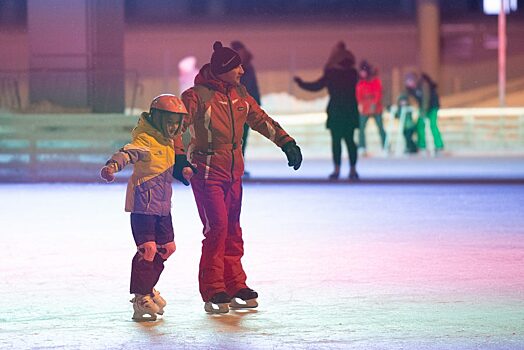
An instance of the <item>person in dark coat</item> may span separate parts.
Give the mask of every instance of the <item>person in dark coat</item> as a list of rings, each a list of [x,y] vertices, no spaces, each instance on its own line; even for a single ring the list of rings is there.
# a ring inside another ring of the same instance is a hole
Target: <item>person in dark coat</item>
[[[256,76],[254,67],[252,63],[253,57],[252,53],[248,50],[242,42],[238,41],[231,41],[231,48],[237,52],[241,58],[243,67],[244,73],[240,79],[240,83],[245,86],[247,91],[255,100],[260,106],[261,104],[260,94]],[[242,147],[242,153],[245,157],[245,152],[249,130],[250,129],[247,123],[243,126]],[[249,172],[244,171],[244,176],[249,178]]]
[[[358,74],[355,68],[355,57],[345,46],[344,42],[339,42],[332,51],[327,63],[324,68],[323,76],[318,80],[311,82],[304,82],[300,77],[295,77],[294,81],[302,88],[309,91],[318,91],[327,86],[329,97],[329,101],[327,109],[327,120],[326,127],[330,130],[332,139],[332,152],[334,167],[333,173],[329,175],[329,180],[335,180],[339,178],[341,161],[341,149],[342,139],[344,139],[347,145],[350,163],[350,171],[349,178],[353,180],[358,179],[358,174],[356,170],[357,156],[357,146],[354,140],[354,131],[359,125],[359,116],[358,105],[356,97],[356,87],[358,79]]]

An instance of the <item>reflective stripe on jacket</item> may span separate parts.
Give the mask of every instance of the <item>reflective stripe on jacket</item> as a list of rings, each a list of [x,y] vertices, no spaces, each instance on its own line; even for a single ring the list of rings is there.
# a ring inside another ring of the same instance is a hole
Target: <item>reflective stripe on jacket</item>
[[[210,71],[208,63],[200,71],[195,80],[195,86],[185,91],[182,95],[182,99],[189,113],[184,120],[184,129],[189,128],[191,139],[188,149],[188,157],[192,163],[196,164],[199,171],[195,176],[199,178],[221,180],[228,180],[241,177],[244,169],[244,165],[241,147],[244,122],[281,148],[286,143],[293,140],[284,130],[281,126],[264,112],[253,97],[249,95],[243,85],[233,86],[217,79]]]

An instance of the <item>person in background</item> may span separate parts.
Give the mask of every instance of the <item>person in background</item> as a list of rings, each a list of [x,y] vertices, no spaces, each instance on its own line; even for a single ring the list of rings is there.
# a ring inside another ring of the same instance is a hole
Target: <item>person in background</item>
[[[302,162],[302,154],[294,139],[274,120],[263,111],[239,80],[244,73],[240,54],[218,41],[214,43],[210,62],[204,65],[195,79],[195,86],[183,92],[182,99],[189,113],[184,117],[184,129],[189,128],[191,135],[188,151],[190,162],[195,164],[198,171],[191,180],[192,187],[199,214],[203,225],[202,253],[199,268],[199,288],[204,304],[205,311],[209,313],[228,313],[230,308],[252,308],[258,306],[258,293],[246,285],[247,277],[241,262],[244,251],[243,233],[240,224],[240,214],[242,206],[242,178],[244,167],[241,145],[243,127],[245,123],[280,147],[287,157],[288,165],[298,170]]]
[[[183,116],[189,112],[179,98],[170,94],[162,94],[153,99],[150,106],[150,111],[142,113],[132,133],[132,141],[113,155],[101,170],[100,176],[108,182],[114,181],[114,173],[121,171],[127,164],[134,164],[133,172],[128,182],[126,197],[125,211],[130,213],[132,234],[138,250],[132,260],[130,292],[135,295],[132,300],[134,312],[132,318],[136,321],[153,321],[164,312],[166,302],[154,288],[164,268],[164,263],[176,249],[171,213],[172,181],[173,177],[188,185],[195,169],[186,159],[180,135]]]
[[[435,148],[435,155],[439,155],[444,147],[442,137],[437,123],[438,111],[440,107],[439,98],[437,91],[437,85],[427,74],[423,73],[419,76],[414,73],[408,73],[405,78],[405,83],[406,93],[414,98],[417,102],[419,110],[419,116],[417,122],[417,132],[418,146],[419,150],[426,150],[425,123],[426,119],[429,120],[431,132],[433,136]]]
[[[334,171],[329,176],[329,180],[335,180],[339,178],[340,174],[342,144],[342,140],[345,140],[348,150],[350,167],[349,180],[357,180],[359,177],[356,169],[357,159],[357,146],[354,140],[354,132],[359,123],[359,116],[355,90],[357,82],[357,72],[354,67],[355,63],[355,57],[346,47],[342,41],[335,45],[324,68],[323,74],[318,80],[311,82],[304,82],[300,77],[294,77],[294,81],[302,88],[309,91],[318,91],[327,87],[329,95],[329,102],[327,108],[327,118],[326,127],[330,130],[332,142],[332,155],[334,167]]]
[[[253,57],[252,53],[248,50],[242,42],[238,41],[231,41],[231,48],[236,51],[239,55],[241,59],[244,72],[240,79],[240,83],[244,86],[249,94],[254,98],[258,105],[261,105],[260,91],[258,85],[256,76],[255,69],[252,63]],[[248,135],[249,131],[249,126],[246,122],[243,127],[242,146],[242,153],[245,159],[245,153],[247,142]],[[244,170],[244,176],[247,177],[250,175],[248,171]]]
[[[418,149],[417,145],[413,139],[413,137],[416,131],[416,123],[413,118],[413,114],[411,110],[412,103],[410,101],[409,95],[405,93],[398,96],[397,103],[397,109],[395,113],[395,118],[402,120],[403,118],[403,125],[399,126],[403,129],[404,140],[405,138],[406,149],[405,153],[412,154],[417,153]]]
[[[359,117],[359,148],[364,155],[367,155],[366,146],[365,128],[367,123],[370,118],[374,119],[380,135],[382,149],[385,149],[385,144],[386,134],[384,129],[382,115],[383,111],[382,102],[382,83],[378,76],[378,72],[365,60],[361,62],[359,69],[359,81],[356,88],[356,94],[360,116]]]
[[[184,91],[193,86],[194,82],[194,79],[198,73],[199,69],[197,67],[197,60],[195,56],[187,56],[179,61],[178,66],[178,74],[179,94],[181,95]]]
[[[197,60],[195,56],[187,56],[179,61],[178,66],[178,85],[179,97],[186,90],[192,87],[194,83],[194,80],[199,70],[197,67]],[[182,141],[186,150],[190,140],[190,136],[187,130],[182,135]]]

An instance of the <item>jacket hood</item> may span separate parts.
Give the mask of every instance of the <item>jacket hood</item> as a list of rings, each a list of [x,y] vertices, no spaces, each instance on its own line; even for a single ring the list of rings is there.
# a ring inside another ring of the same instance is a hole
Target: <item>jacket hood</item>
[[[163,134],[149,123],[148,119],[150,114],[144,111],[140,116],[136,126],[131,133],[133,138],[137,137],[140,133],[146,133],[152,136],[156,139],[161,143],[169,142],[169,139],[163,136]]]
[[[201,68],[194,81],[195,85],[203,85],[209,88],[226,94],[228,90],[229,90],[235,86],[219,79],[211,72],[210,66],[209,62]]]

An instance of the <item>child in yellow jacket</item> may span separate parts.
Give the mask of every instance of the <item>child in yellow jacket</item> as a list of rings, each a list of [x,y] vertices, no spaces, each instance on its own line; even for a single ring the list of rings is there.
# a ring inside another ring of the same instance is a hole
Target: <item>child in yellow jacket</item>
[[[101,177],[108,182],[114,181],[114,174],[129,164],[133,164],[134,168],[127,187],[125,211],[131,213],[131,227],[137,250],[132,262],[130,292],[136,296],[131,300],[134,310],[133,319],[137,321],[147,321],[156,320],[158,314],[162,315],[166,302],[154,288],[164,268],[164,263],[176,249],[171,214],[172,181],[173,177],[188,185],[195,169],[187,160],[180,135],[183,116],[188,113],[182,101],[174,95],[164,94],[153,99],[149,113],[142,113],[136,126],[132,132],[132,142],[124,146],[109,159],[101,171]]]

